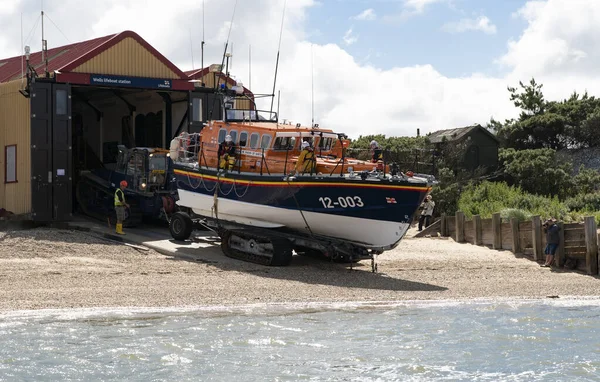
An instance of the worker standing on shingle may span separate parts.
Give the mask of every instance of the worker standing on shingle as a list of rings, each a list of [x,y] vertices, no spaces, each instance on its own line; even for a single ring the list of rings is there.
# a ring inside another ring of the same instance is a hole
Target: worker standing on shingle
[[[124,180],[120,182],[120,187],[115,191],[114,204],[117,218],[116,227],[116,233],[124,235],[122,228],[122,224],[125,219],[125,207],[130,208],[125,199],[124,190],[128,185],[127,181]]]

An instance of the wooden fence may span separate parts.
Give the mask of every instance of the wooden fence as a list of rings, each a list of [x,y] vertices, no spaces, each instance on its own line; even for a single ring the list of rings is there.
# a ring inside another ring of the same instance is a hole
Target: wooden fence
[[[482,219],[477,214],[470,220],[466,220],[463,212],[457,212],[455,216],[442,216],[440,221],[439,232],[442,236],[452,237],[459,243],[466,242],[481,246],[486,246],[500,250],[509,250],[516,254],[528,257],[535,261],[545,261],[544,249],[546,244],[546,236],[543,231],[542,224],[540,216],[533,216],[530,221],[519,222],[515,217],[509,222],[502,222],[499,212],[495,214],[489,219]],[[597,232],[596,222],[593,217],[586,217],[584,223],[557,223],[560,228],[560,243],[555,258],[556,263],[560,268],[566,263],[591,275],[597,275],[599,267],[598,245],[600,238]]]

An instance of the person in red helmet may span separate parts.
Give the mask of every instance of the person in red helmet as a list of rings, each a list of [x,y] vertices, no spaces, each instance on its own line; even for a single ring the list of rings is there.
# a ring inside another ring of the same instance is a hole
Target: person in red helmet
[[[120,234],[124,234],[122,227],[123,222],[125,219],[125,207],[130,208],[125,199],[124,190],[128,185],[127,181],[124,180],[120,182],[120,186],[115,192],[114,202],[117,219],[116,228],[116,233]]]

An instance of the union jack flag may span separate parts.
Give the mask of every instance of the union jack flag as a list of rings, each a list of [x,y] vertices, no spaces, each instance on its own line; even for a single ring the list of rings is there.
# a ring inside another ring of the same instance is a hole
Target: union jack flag
[[[388,203],[395,203],[393,204],[397,203],[395,199],[395,198],[386,197],[387,204]]]

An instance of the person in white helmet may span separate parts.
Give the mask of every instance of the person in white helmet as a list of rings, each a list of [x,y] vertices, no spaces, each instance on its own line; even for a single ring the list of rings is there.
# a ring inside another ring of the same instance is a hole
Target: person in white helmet
[[[313,149],[308,141],[303,141],[301,145],[302,150],[297,160],[295,167],[295,174],[297,175],[300,173],[304,174],[306,172],[310,172],[315,159],[315,155]]]
[[[372,140],[370,144],[370,146],[372,153],[372,162],[375,163],[381,160],[383,160],[383,154],[381,149],[377,141],[373,140]]]
[[[232,170],[235,163],[235,146],[230,135],[226,135],[224,142],[220,142],[218,152],[219,169],[228,170]]]

